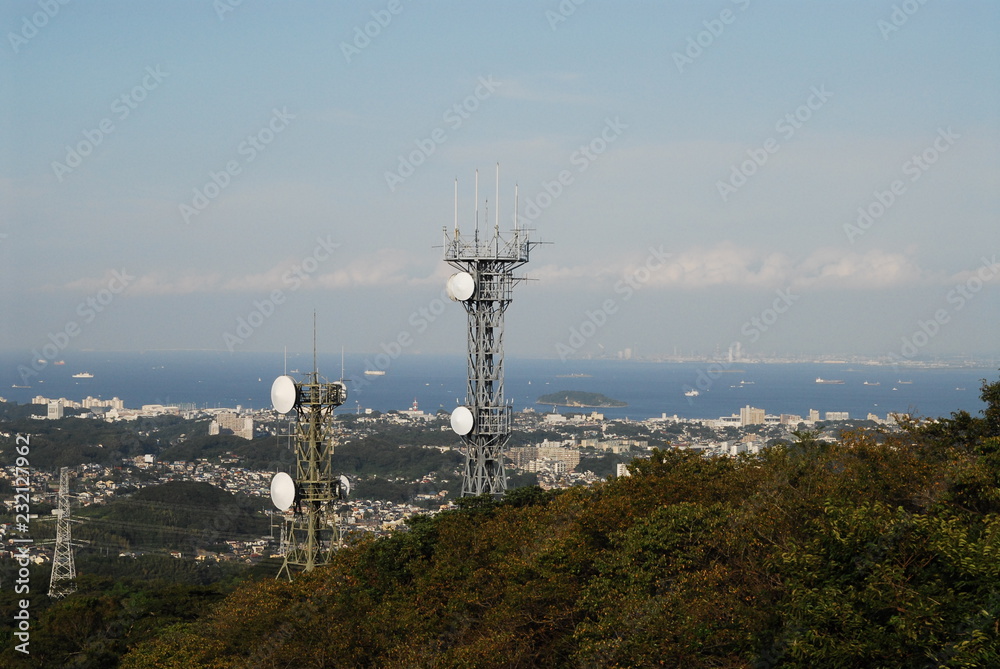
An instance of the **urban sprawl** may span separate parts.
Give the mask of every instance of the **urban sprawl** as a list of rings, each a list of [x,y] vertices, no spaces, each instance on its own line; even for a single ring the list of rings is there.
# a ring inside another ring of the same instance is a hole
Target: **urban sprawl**
[[[691,449],[708,456],[734,456],[757,453],[775,440],[792,439],[797,430],[815,430],[820,440],[834,441],[849,419],[848,412],[811,410],[805,415],[770,415],[763,409],[745,405],[737,414],[711,419],[690,419],[664,415],[644,420],[606,419],[602,413],[543,413],[528,409],[513,414],[514,430],[528,433],[542,431],[549,436],[536,443],[507,448],[507,471],[535,474],[541,488],[550,489],[592,484],[602,479],[587,468],[587,459],[612,454],[620,456],[615,472],[619,476],[628,476],[627,460],[642,457],[655,447]],[[275,472],[243,468],[238,455],[229,452],[213,460],[160,462],[152,453],[123,460],[119,466],[79,464],[72,485],[75,506],[102,505],[144,487],[175,481],[205,482],[225,491],[261,498],[261,507],[277,521],[281,515],[269,505],[270,482]],[[208,435],[232,435],[250,440],[271,435],[281,444],[280,435],[287,434],[288,418],[272,410],[251,410],[243,408],[199,409],[189,406],[145,405],[137,409],[126,408],[122,399],[102,400],[88,397],[80,401],[35,396],[31,404],[46,406],[45,414],[31,416],[38,420],[63,420],[65,409],[82,410],[72,419],[116,422],[170,416],[208,424]],[[388,534],[414,514],[431,514],[455,508],[448,490],[440,489],[435,493],[419,494],[406,504],[370,499],[348,498],[337,514],[344,531]],[[450,432],[447,413],[424,413],[415,402],[411,408],[383,413],[359,408],[352,421],[338,421],[338,444],[376,434],[388,426],[399,425]],[[255,539],[227,541],[229,552],[216,553],[200,550],[194,556],[173,552],[174,557],[201,560],[240,560],[252,562],[279,554],[279,538],[273,535]],[[58,472],[32,471],[32,505],[52,501],[51,489],[58,485]],[[400,482],[431,484],[461,476],[456,472],[428,472],[418,480]],[[869,413],[864,420],[893,430],[896,426],[895,414],[882,418]],[[32,559],[39,564],[51,561],[51,547],[32,546]],[[0,543],[5,547],[13,525],[0,523]],[[0,476],[11,482],[16,478],[14,466],[0,468]],[[423,446],[443,451],[462,449],[457,439],[454,446]],[[9,512],[15,508],[14,496],[2,500]]]

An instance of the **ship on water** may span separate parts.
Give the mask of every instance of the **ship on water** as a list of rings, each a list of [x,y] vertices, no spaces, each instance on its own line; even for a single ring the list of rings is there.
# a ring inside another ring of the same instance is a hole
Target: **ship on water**
[[[73,374],[72,377],[75,378],[94,378],[94,375],[88,372],[79,372],[81,373]]]
[[[387,373],[383,370],[365,370],[363,374],[370,376],[383,376]]]
[[[815,382],[818,384],[843,384],[846,383],[842,380],[838,380],[824,379],[820,377],[817,377]]]

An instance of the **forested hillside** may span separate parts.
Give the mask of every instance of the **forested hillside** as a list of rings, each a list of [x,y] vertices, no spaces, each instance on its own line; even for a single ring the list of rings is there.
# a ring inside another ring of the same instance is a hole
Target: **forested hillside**
[[[409,531],[339,552],[333,565],[287,583],[267,579],[241,587],[205,618],[164,629],[157,639],[140,645],[123,660],[126,667],[616,667],[661,666],[708,667],[1000,666],[1000,383],[982,388],[989,407],[980,418],[961,413],[896,434],[866,431],[845,436],[838,444],[824,444],[807,435],[753,457],[715,460],[667,449],[632,465],[632,474],[595,487],[550,494],[536,488],[513,491],[503,503],[474,497],[459,511],[413,521]]]

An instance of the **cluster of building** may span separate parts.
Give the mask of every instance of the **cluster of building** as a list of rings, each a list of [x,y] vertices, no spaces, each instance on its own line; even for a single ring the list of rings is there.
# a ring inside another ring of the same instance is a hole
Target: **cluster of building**
[[[89,396],[79,402],[65,398],[51,399],[38,395],[32,399],[32,405],[47,405],[47,414],[44,418],[52,420],[64,418],[64,408],[78,409],[103,410],[105,411],[96,411],[93,413],[101,414],[109,410],[119,411],[124,410],[124,402],[116,396],[110,400],[103,400]]]
[[[648,440],[613,438],[604,440],[595,438],[567,439],[556,443],[545,439],[541,444],[509,448],[506,453],[514,468],[531,473],[545,473],[557,475],[573,473],[581,462],[581,449],[591,449],[617,454],[648,450]]]
[[[46,405],[48,409],[46,416],[37,418],[44,419],[57,419],[64,418],[64,409],[82,409],[89,410],[89,414],[81,414],[82,417],[91,417],[102,418],[108,421],[123,420],[134,420],[141,417],[152,417],[164,415],[186,415],[185,410],[189,411],[194,407],[167,406],[156,404],[143,405],[140,409],[125,409],[124,401],[117,397],[107,400],[103,400],[89,396],[81,401],[70,400],[64,397],[53,399],[38,395],[31,400],[32,405]]]
[[[706,425],[713,428],[736,427],[745,427],[757,425],[764,425],[771,426],[776,425],[796,427],[801,424],[809,428],[822,421],[831,422],[851,420],[849,412],[841,411],[827,411],[822,414],[819,410],[810,409],[806,417],[796,414],[785,414],[775,415],[767,414],[765,410],[747,405],[740,409],[739,414],[713,419],[681,419],[676,415],[669,417],[665,413],[659,418],[649,419],[652,421],[693,422]],[[868,413],[865,419],[879,424],[890,425],[896,424],[896,414],[888,414],[884,419],[873,413]]]
[[[90,411],[82,416],[100,418],[110,422],[168,415],[180,416],[185,419],[196,419],[208,416],[212,418],[208,430],[209,435],[231,434],[251,441],[255,435],[255,413],[269,416],[271,412],[267,411],[260,412],[244,411],[242,407],[210,409],[196,409],[190,404],[176,405],[146,404],[137,409],[125,409],[124,401],[117,397],[107,400],[103,400],[89,396],[80,402],[64,398],[52,399],[39,395],[32,399],[32,405],[47,405],[47,414],[35,418],[53,420],[65,418],[65,409],[82,409]]]

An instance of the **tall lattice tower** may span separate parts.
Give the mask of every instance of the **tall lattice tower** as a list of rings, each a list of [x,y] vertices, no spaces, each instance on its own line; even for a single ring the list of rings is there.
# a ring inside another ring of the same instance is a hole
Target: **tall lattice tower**
[[[475,233],[470,240],[459,232],[457,180],[455,188],[455,223],[452,235],[444,228],[444,260],[459,272],[448,278],[447,291],[452,300],[462,302],[467,312],[467,348],[468,378],[466,404],[455,409],[451,418],[452,429],[463,438],[466,454],[462,496],[489,494],[497,496],[504,494],[507,486],[503,457],[511,426],[511,407],[504,396],[504,314],[511,301],[513,285],[524,279],[513,275],[515,270],[528,262],[530,249],[537,243],[529,240],[528,231],[518,226],[516,187],[513,231],[503,236],[499,229],[499,206],[495,204],[495,221],[491,235],[481,237],[479,223],[478,171],[476,181]],[[497,199],[499,199],[499,166],[497,172]]]
[[[56,535],[49,590],[48,595],[52,598],[61,598],[76,591],[76,573],[74,557],[71,541],[71,519],[69,485],[69,467],[61,467],[60,472],[60,483],[56,513]]]
[[[271,494],[274,504],[282,511],[294,510],[286,535],[287,549],[277,577],[284,575],[291,581],[293,568],[306,572],[329,562],[339,537],[334,524],[336,510],[334,503],[346,497],[350,485],[345,476],[333,476],[331,459],[334,449],[333,411],[347,400],[347,391],[344,382],[325,382],[315,370],[306,375],[306,381],[298,383],[288,375],[278,377],[272,387],[272,404],[281,414],[295,408],[296,419],[292,436],[296,455],[296,473],[294,479],[282,471],[272,479]]]

